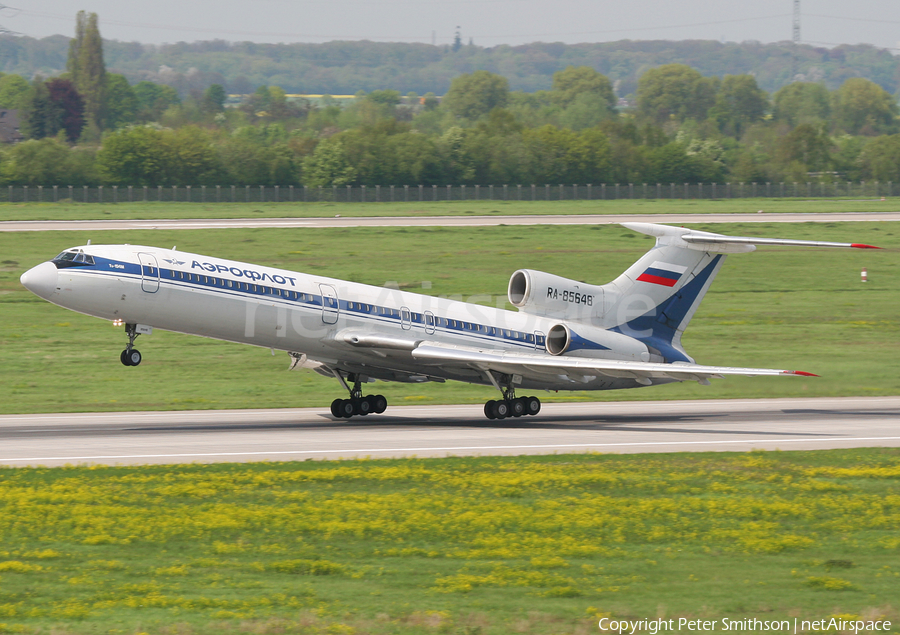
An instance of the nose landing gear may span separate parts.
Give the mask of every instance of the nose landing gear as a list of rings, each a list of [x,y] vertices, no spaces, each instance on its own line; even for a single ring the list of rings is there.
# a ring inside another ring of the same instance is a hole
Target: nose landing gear
[[[141,334],[136,331],[136,324],[125,324],[125,330],[129,340],[125,350],[120,354],[120,360],[123,365],[128,366],[136,366],[140,364],[142,360],[142,354],[134,346],[134,341]]]
[[[335,374],[350,394],[350,399],[335,399],[331,405],[331,414],[337,418],[348,419],[357,415],[364,416],[371,413],[380,414],[387,409],[387,399],[382,395],[372,395],[362,396],[361,379],[355,374],[347,374],[347,380],[353,381],[353,389],[349,388],[344,378],[339,372]]]

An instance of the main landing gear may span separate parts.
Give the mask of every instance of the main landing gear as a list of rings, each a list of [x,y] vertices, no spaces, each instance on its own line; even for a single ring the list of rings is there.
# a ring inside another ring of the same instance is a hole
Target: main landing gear
[[[125,349],[120,355],[120,360],[123,365],[128,366],[137,366],[141,363],[142,359],[141,353],[134,346],[134,341],[140,335],[136,331],[136,324],[126,324],[125,327],[126,334],[128,335],[129,341]]]
[[[331,413],[337,418],[349,419],[353,416],[359,415],[363,416],[371,413],[380,414],[387,409],[387,399],[382,395],[374,395],[362,396],[361,381],[357,375],[349,374],[346,379],[353,382],[353,389],[349,388],[342,375],[337,374],[338,378],[350,394],[350,399],[335,399],[331,405]]]
[[[503,396],[503,400],[491,400],[486,403],[484,407],[484,414],[489,419],[503,419],[507,417],[519,417],[525,415],[537,415],[541,409],[541,403],[539,398],[533,396],[516,398],[515,394],[515,390],[510,379],[505,382],[505,387],[501,389]]]

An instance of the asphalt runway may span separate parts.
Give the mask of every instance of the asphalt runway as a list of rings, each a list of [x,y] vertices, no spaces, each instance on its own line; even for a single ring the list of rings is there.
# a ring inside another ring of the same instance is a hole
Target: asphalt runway
[[[900,397],[673,401],[546,404],[538,416],[491,422],[483,417],[481,406],[416,406],[392,407],[384,414],[336,422],[324,408],[300,409],[15,415],[0,416],[0,466],[57,466],[67,464],[151,464],[272,461],[318,459],[548,454],[585,452],[628,453],[702,451],[801,450],[864,447],[900,447]]]
[[[672,224],[693,223],[734,223],[749,222],[772,223],[874,221],[900,221],[900,212],[838,213],[683,214],[571,215],[483,216],[437,216],[293,218],[247,219],[162,219],[138,220],[24,221],[0,221],[0,231],[7,232],[36,231],[90,231],[147,229],[167,230],[196,229],[283,228],[404,227],[466,227],[512,225],[598,225],[625,222],[643,222]]]

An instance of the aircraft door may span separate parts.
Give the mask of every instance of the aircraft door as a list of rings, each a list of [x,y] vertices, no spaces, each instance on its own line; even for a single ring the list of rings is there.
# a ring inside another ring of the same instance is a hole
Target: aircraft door
[[[424,316],[425,332],[430,335],[435,332],[435,318],[434,314],[430,311],[425,311]]]
[[[409,330],[411,327],[411,312],[409,308],[405,307],[401,307],[400,314],[401,312],[401,328],[404,330]]]
[[[141,266],[142,280],[142,291],[150,293],[156,293],[159,289],[160,283],[160,279],[158,263],[154,255],[146,253],[138,253]]]
[[[325,324],[336,324],[339,314],[339,302],[336,290],[333,286],[325,284],[319,284],[321,294],[322,308],[323,308],[322,319]]]

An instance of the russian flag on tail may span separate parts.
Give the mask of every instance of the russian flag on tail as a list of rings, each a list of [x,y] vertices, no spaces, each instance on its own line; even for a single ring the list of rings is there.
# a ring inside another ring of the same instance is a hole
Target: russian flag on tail
[[[640,281],[668,287],[673,287],[688,268],[681,266],[659,261],[655,261],[636,279]]]

